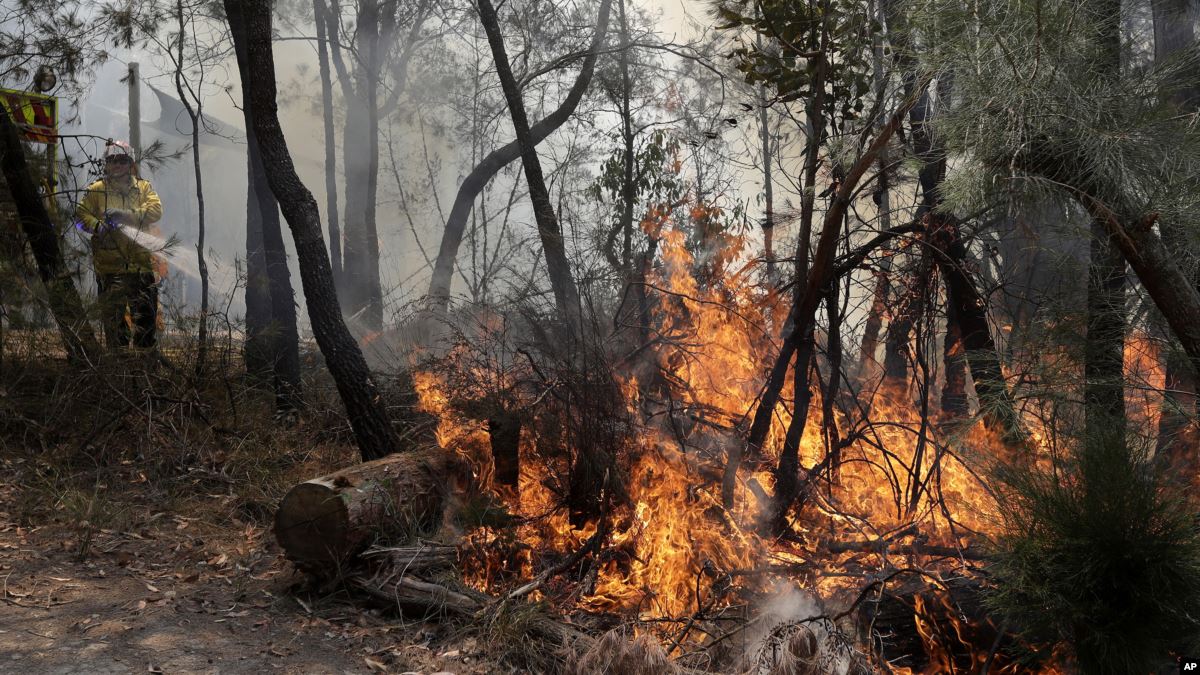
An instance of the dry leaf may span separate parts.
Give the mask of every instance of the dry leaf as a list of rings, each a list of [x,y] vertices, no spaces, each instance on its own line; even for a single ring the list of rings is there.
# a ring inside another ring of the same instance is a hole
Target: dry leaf
[[[387,672],[387,666],[383,663],[377,660],[373,659],[369,657],[364,657],[366,664],[373,670],[377,670],[381,672]]]

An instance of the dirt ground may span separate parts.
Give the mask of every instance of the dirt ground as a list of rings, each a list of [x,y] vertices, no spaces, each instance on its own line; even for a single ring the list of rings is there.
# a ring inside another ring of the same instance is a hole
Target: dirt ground
[[[453,635],[452,629],[435,623],[407,622],[351,602],[334,591],[317,597],[280,554],[269,531],[249,523],[238,528],[150,508],[132,515],[121,531],[98,529],[64,519],[22,528],[14,511],[22,486],[0,482],[0,673],[379,673],[501,673],[481,662],[472,638]],[[7,460],[0,462],[0,476],[20,475]]]

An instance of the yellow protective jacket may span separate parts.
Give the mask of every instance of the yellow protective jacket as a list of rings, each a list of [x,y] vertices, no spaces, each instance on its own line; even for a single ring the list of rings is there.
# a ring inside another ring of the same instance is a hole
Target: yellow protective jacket
[[[77,209],[77,215],[85,228],[92,233],[93,265],[97,274],[109,274],[143,272],[164,272],[162,260],[118,230],[109,228],[105,221],[105,211],[121,209],[130,211],[135,219],[132,226],[157,237],[162,237],[159,229],[155,224],[162,218],[162,203],[148,181],[131,177],[130,185],[125,189],[115,185],[109,187],[103,179],[90,184]]]

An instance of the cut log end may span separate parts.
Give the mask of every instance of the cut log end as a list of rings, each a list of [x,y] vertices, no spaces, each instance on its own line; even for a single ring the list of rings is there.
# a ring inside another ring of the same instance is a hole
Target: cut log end
[[[457,478],[461,474],[470,472],[444,450],[434,447],[415,450],[358,465],[296,485],[287,493],[276,512],[275,537],[288,558],[307,571],[322,574],[337,574],[340,565],[375,541],[398,542],[422,535],[438,527],[449,495],[462,489]]]
[[[317,479],[296,485],[285,496],[277,513],[275,525],[275,533],[278,543],[292,560],[312,564],[322,564],[335,563],[347,548],[350,526],[347,505],[336,488],[321,479]]]

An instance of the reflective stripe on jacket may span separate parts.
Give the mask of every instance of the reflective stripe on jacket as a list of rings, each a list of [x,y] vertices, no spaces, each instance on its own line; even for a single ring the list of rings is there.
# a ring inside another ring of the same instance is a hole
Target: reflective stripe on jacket
[[[108,186],[104,180],[97,181],[89,186],[77,210],[78,217],[88,231],[92,232],[93,266],[98,274],[108,274],[130,272],[156,272],[158,267],[154,255],[118,230],[110,229],[104,221],[106,211],[122,209],[133,213],[133,226],[155,236],[161,236],[159,228],[155,224],[162,218],[162,203],[149,182],[139,178],[132,178],[127,190],[116,186]]]

